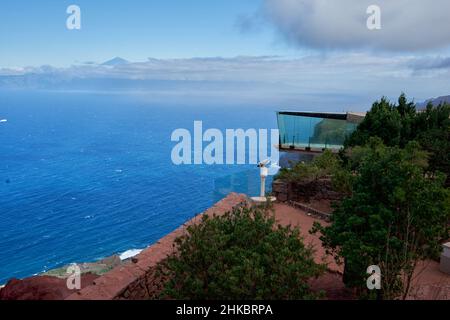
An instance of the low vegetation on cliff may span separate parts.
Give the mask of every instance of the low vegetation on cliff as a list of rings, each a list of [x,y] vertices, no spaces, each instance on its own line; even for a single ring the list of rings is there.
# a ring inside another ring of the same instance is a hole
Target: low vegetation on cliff
[[[202,223],[189,226],[187,234],[176,240],[177,253],[171,256],[159,266],[167,279],[161,296],[162,298],[207,300],[228,299],[246,300],[265,299],[314,299],[320,296],[316,293],[312,292],[308,283],[311,278],[317,277],[324,272],[325,267],[314,262],[312,249],[304,244],[297,228],[285,227],[276,224],[274,217],[266,208],[242,207],[220,216],[204,217]]]

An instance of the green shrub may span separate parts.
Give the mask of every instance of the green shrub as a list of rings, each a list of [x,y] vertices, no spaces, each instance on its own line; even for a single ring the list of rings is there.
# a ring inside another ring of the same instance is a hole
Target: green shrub
[[[337,260],[345,262],[344,280],[348,286],[365,290],[367,277],[366,270],[369,265],[379,265],[382,273],[382,289],[377,292],[380,297],[387,298],[406,297],[415,267],[418,261],[429,258],[436,258],[441,250],[440,242],[449,237],[450,201],[450,193],[444,186],[445,176],[441,174],[430,176],[427,172],[427,155],[416,142],[410,142],[404,149],[385,146],[379,138],[371,138],[367,146],[358,148],[357,159],[352,159],[357,173],[354,178],[352,194],[341,202],[332,215],[332,224],[326,228],[316,224],[315,230],[320,230],[323,235],[321,239],[326,247],[334,253]]]
[[[390,103],[385,97],[379,101],[375,102],[363,121],[353,133],[346,140],[344,144],[346,148],[358,146],[363,146],[368,143],[370,138],[377,137],[381,139],[386,146],[398,146],[404,148],[410,141],[416,141],[420,143],[421,147],[429,153],[429,164],[428,171],[433,173],[437,171],[444,173],[447,177],[447,185],[450,185],[450,104],[443,104],[436,106],[429,104],[425,110],[418,112],[413,102],[408,102],[404,94],[399,97],[397,104]]]
[[[299,182],[297,183],[310,182],[322,178],[331,176],[337,170],[341,167],[341,162],[337,155],[333,154],[330,150],[325,150],[322,154],[314,158],[312,162],[308,163],[301,162],[297,163],[291,168],[285,168],[281,169],[276,179],[279,179],[291,182]]]
[[[277,226],[274,218],[266,210],[254,208],[238,208],[222,216],[204,217],[200,224],[189,226],[186,235],[176,239],[177,254],[171,256],[160,266],[168,278],[161,297],[176,299],[207,299],[211,300],[228,299],[314,299],[319,295],[310,291],[308,280],[321,274],[325,267],[314,262],[312,249],[304,245],[297,228]]]

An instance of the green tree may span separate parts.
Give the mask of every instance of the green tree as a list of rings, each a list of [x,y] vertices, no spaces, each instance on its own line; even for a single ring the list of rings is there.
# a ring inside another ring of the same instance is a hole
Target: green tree
[[[385,98],[375,102],[363,121],[344,143],[346,150],[352,147],[365,145],[371,137],[377,137],[381,139],[386,146],[398,146],[403,148],[411,141],[416,141],[420,143],[421,147],[429,153],[429,164],[428,171],[432,174],[437,171],[444,173],[447,177],[446,184],[450,186],[450,105],[444,104],[435,107],[430,103],[424,111],[417,112],[414,102],[408,102],[406,97],[403,93],[399,98],[397,104],[392,104]]]
[[[415,122],[414,127],[417,134],[416,139],[424,149],[430,154],[429,165],[429,171],[433,172],[438,171],[445,173],[447,176],[447,186],[450,186],[450,105],[446,104],[442,104],[436,107],[429,104],[425,111],[418,113]]]
[[[401,135],[402,131],[402,116],[397,107],[389,102],[387,98],[383,97],[380,101],[376,101],[372,106],[371,110],[367,113],[363,121],[359,125],[356,131],[351,134],[344,144],[345,147],[349,147],[359,145],[365,145],[371,137],[378,137],[387,145],[392,146],[399,145],[402,139]]]
[[[298,228],[276,226],[274,217],[262,209],[245,207],[236,209],[222,216],[204,217],[200,224],[189,226],[186,235],[176,239],[176,254],[169,257],[160,267],[169,278],[162,293],[162,298],[191,299],[312,299],[319,297],[309,289],[308,280],[321,274],[325,267],[314,262],[312,249],[303,244]]]
[[[408,102],[405,94],[403,92],[398,100],[398,105],[395,107],[400,115],[401,122],[400,135],[399,146],[405,147],[409,141],[414,140],[416,135],[415,128],[416,115],[417,116],[415,103],[411,102]]]
[[[333,214],[331,226],[325,227],[316,225],[313,231],[321,231],[323,244],[334,254],[338,262],[345,262],[344,279],[346,285],[364,291],[366,287],[366,268],[371,265],[378,265],[382,272],[382,290],[378,292],[379,297],[389,298],[406,297],[414,269],[418,261],[439,255],[440,249],[440,241],[448,236],[450,215],[449,192],[443,185],[445,178],[442,174],[428,175],[426,169],[427,163],[426,154],[417,143],[411,142],[403,149],[385,146],[379,138],[371,138],[367,147],[359,147],[355,175],[351,196],[343,200]]]

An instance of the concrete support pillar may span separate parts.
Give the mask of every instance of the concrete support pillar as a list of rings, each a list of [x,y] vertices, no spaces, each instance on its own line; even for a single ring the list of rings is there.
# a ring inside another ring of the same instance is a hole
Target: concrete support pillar
[[[441,255],[440,262],[440,269],[441,271],[450,275],[450,242],[443,244],[443,251]]]
[[[265,197],[265,185],[266,181],[265,183],[266,178],[265,176],[261,176],[261,180],[260,193],[260,197]]]

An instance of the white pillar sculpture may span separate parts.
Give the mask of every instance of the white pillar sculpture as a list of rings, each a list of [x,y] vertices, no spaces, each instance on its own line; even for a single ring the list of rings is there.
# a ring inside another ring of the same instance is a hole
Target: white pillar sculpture
[[[263,203],[267,201],[267,197],[265,195],[265,189],[266,177],[268,176],[269,172],[268,167],[267,167],[270,162],[269,158],[259,163],[258,166],[260,169],[260,180],[261,178],[260,187],[260,196],[258,197],[253,197],[251,198],[254,202],[259,203]],[[276,200],[276,198],[274,197],[270,197],[271,202]]]

